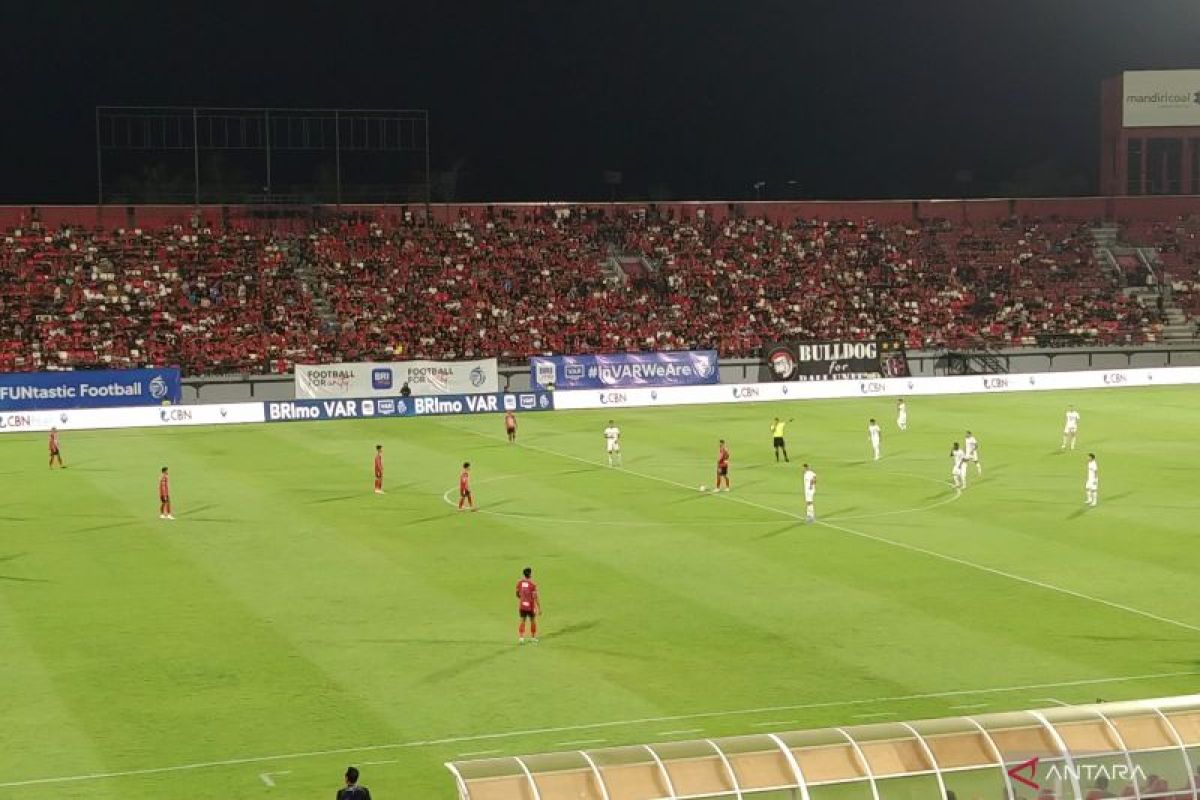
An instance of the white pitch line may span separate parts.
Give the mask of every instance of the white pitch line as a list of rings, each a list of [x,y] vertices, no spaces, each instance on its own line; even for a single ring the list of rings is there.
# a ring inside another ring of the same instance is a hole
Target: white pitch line
[[[896,712],[878,712],[876,713],[869,713],[854,715],[853,714],[854,718],[875,718],[889,716],[894,716]]]
[[[503,751],[496,749],[491,750],[472,751],[470,752],[461,753],[455,758],[467,758],[483,756],[496,754]]]
[[[660,732],[654,735],[661,736],[673,736],[699,733],[703,732],[703,728],[695,728],[689,729],[676,730]]]
[[[94,780],[174,773],[222,767],[310,758],[437,746],[550,734],[689,720],[818,709],[976,695],[1018,692],[1045,689],[1097,685],[1200,675],[1200,671],[1179,671],[1002,687],[955,690],[853,700],[826,701],[776,706],[704,712],[509,731],[370,745],[352,746],[260,756],[251,756],[157,767],[0,782],[0,788],[85,782]]]
[[[1067,703],[1052,697],[1044,697],[1042,698],[1032,698],[1036,701],[1040,701],[1049,702],[1059,706],[1068,707],[1072,706],[1074,704]]]
[[[270,788],[274,788],[276,785],[272,777],[291,774],[291,770],[282,770],[284,771],[265,772],[258,775],[263,784]]]
[[[389,759],[387,760],[368,761],[360,762],[364,766],[383,765],[397,763],[399,759]]]
[[[558,747],[576,747],[584,745],[597,744],[606,742],[608,740],[604,738],[598,738],[594,739],[590,739],[574,740],[555,743],[551,746]]]
[[[776,728],[783,729],[789,726],[798,724],[799,721],[795,720],[789,720],[785,721],[772,721],[752,724],[750,727],[758,728],[763,727]]]
[[[1195,625],[1035,579],[1026,577],[918,546],[818,519],[815,524],[861,538],[935,558],[1050,591],[1056,592],[1177,627],[1200,633],[1200,625]],[[782,515],[799,520],[801,516],[790,511],[758,503],[726,492],[719,495],[726,500]],[[527,444],[517,444],[520,447],[595,466],[601,466],[600,463],[569,454]],[[676,481],[618,466],[619,471],[649,480],[687,489],[692,488]],[[489,439],[496,437],[456,426],[450,426]],[[961,490],[955,489],[955,500],[961,495]]]
[[[986,703],[978,703],[974,704],[962,704],[949,706],[949,708],[953,710],[964,709],[974,709],[987,707],[992,704]]]

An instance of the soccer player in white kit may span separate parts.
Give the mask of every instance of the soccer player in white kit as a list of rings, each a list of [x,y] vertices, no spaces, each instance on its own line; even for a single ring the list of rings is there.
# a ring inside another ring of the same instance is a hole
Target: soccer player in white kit
[[[871,418],[869,422],[868,430],[869,438],[873,452],[874,460],[880,460],[880,444],[881,430],[875,419]]]
[[[952,460],[952,481],[954,488],[962,490],[966,488],[967,465],[966,452],[954,441],[950,455]]]
[[[979,456],[979,449],[978,442],[975,436],[968,429],[964,442],[965,456],[966,460],[975,464],[977,468],[977,475],[982,475],[982,468]]]
[[[1073,405],[1068,407],[1066,414],[1061,449],[1067,449],[1069,443],[1070,449],[1075,449],[1077,432],[1080,415]]]
[[[620,431],[613,420],[609,420],[608,426],[604,430],[609,467],[621,466]]]
[[[803,484],[806,509],[806,523],[812,523],[815,519],[815,508],[814,504],[815,500],[816,474],[806,462],[803,466]]]
[[[1098,504],[1098,466],[1095,454],[1090,452],[1087,467],[1087,477],[1085,483],[1085,504],[1094,507]]]
[[[899,430],[906,431],[907,427],[907,409],[905,401],[902,399],[897,399],[897,414],[896,423]]]

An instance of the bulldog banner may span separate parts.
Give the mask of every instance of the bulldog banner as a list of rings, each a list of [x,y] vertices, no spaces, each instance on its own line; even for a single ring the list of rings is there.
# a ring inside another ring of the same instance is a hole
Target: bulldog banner
[[[859,380],[910,376],[903,340],[877,340],[872,341],[783,341],[768,343],[764,348],[763,379],[779,381],[819,381],[844,379]]]

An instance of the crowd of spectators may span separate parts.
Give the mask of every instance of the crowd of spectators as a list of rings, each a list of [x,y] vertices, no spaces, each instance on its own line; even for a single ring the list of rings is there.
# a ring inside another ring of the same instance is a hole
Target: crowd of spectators
[[[510,362],[547,352],[714,348],[726,356],[753,356],[766,340],[789,337],[836,339],[903,338],[911,348],[1030,345],[1052,337],[1089,344],[1153,342],[1161,329],[1156,310],[1127,297],[1096,263],[1086,225],[1026,218],[966,225],[937,220],[921,224],[659,218],[645,211],[614,216],[535,207],[446,224],[411,217],[350,215],[322,220],[303,230],[214,230],[191,225],[149,230],[9,230],[0,244],[0,370],[179,364],[188,374],[287,371],[293,362],[497,356]],[[1195,287],[1198,246],[1194,230],[1177,249]],[[610,269],[617,258],[640,260],[646,270]]]
[[[150,364],[179,364],[192,373],[260,372],[282,360],[309,358],[326,346],[307,287],[296,276],[288,242],[247,232],[173,227],[161,230],[10,230],[0,245],[0,370],[41,370],[87,367],[127,368]]]

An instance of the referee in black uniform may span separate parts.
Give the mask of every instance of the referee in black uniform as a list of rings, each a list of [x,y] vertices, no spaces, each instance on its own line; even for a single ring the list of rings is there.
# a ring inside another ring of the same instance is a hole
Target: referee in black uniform
[[[359,771],[354,765],[347,768],[345,775],[345,787],[339,789],[336,796],[336,800],[371,800],[371,795],[369,790],[365,787],[358,784]]]

